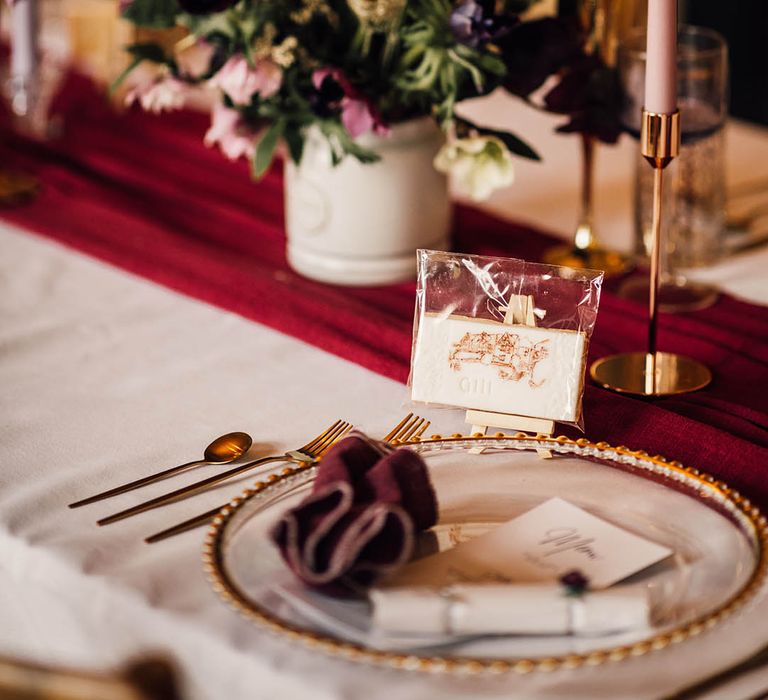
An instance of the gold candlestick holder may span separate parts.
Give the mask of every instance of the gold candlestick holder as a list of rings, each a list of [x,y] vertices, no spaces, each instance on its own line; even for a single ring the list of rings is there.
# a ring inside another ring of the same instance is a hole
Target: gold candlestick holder
[[[573,238],[568,244],[556,246],[545,251],[542,261],[549,264],[582,269],[602,270],[606,278],[620,276],[635,267],[635,261],[629,256],[606,248],[597,235],[594,219],[594,184],[595,162],[599,145],[592,134],[581,133],[581,179],[580,208]],[[626,32],[634,22],[637,9],[632,0],[590,0],[578,3],[577,17],[585,37],[584,50],[587,55],[599,57],[604,66],[616,67],[617,47],[620,36]]]
[[[634,265],[633,261],[627,256],[617,252],[608,250],[600,243],[594,231],[593,198],[593,190],[595,151],[597,145],[593,136],[582,133],[582,166],[580,211],[575,234],[571,244],[557,246],[544,252],[543,261],[548,264],[571,267],[579,269],[590,269],[603,270],[606,277],[615,276],[628,272]]]
[[[28,202],[36,196],[39,190],[39,183],[37,179],[31,175],[12,170],[8,170],[0,165],[0,208],[5,207],[11,207]]]
[[[31,117],[36,100],[37,80],[17,76],[11,78],[7,84],[7,96],[11,110],[13,127],[18,130],[27,122],[31,121]],[[0,167],[0,207],[9,207],[25,203],[32,199],[37,195],[39,188],[39,181],[33,176]]]
[[[664,168],[679,154],[680,136],[680,116],[678,111],[672,114],[659,114],[643,110],[640,137],[642,154],[654,169],[653,207],[652,228],[653,235],[650,264],[648,352],[621,353],[597,360],[590,368],[591,378],[603,387],[617,392],[643,396],[663,396],[691,392],[702,388],[710,383],[712,376],[708,368],[700,362],[681,355],[657,351],[657,333],[659,302],[662,209],[662,189]]]

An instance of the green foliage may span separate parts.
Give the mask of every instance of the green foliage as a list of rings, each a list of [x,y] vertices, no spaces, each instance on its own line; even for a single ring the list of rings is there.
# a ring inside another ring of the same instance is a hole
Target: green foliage
[[[180,12],[180,8],[176,0],[133,0],[123,12],[122,16],[138,26],[153,28],[169,28],[175,26],[177,16]]]
[[[373,152],[359,145],[349,134],[342,124],[333,120],[325,120],[319,124],[320,130],[327,139],[331,150],[332,161],[333,165],[338,165],[346,155],[350,155],[362,163],[372,163],[380,160],[380,156]]]
[[[167,59],[164,51],[162,47],[155,43],[150,42],[148,43],[138,43],[126,46],[125,51],[131,55],[135,59],[142,61],[146,60],[157,63],[166,63]]]
[[[513,133],[509,132],[490,129],[481,127],[477,129],[481,134],[496,137],[500,139],[511,153],[530,160],[540,161],[541,157],[533,148]]]
[[[285,120],[279,119],[270,126],[257,145],[254,156],[252,166],[252,171],[255,178],[260,179],[267,171],[273,159],[277,145],[285,130]]]
[[[110,86],[110,92],[114,92],[131,72],[140,64],[145,61],[161,64],[173,63],[167,59],[163,50],[160,46],[154,43],[137,43],[125,47],[125,51],[131,55],[132,59],[128,66],[120,73]]]
[[[234,41],[239,33],[237,23],[237,18],[230,12],[199,16],[183,13],[178,16],[178,24],[187,28],[192,33],[199,37],[209,39],[213,37],[219,38],[223,37],[230,41]]]
[[[487,93],[499,85],[506,72],[503,60],[492,52],[471,47],[456,41],[450,29],[450,16],[454,8],[449,0],[417,0],[409,4],[408,14],[413,21],[405,26],[401,32],[403,49],[397,86],[406,94],[421,94],[423,101],[430,104],[439,122],[445,126],[449,126],[454,117],[454,105],[463,99]]]
[[[464,131],[474,131],[482,135],[494,137],[500,139],[511,153],[530,160],[540,161],[542,159],[533,148],[517,136],[509,132],[497,130],[481,126],[463,118],[457,118],[457,129]]]
[[[304,141],[300,129],[287,129],[284,134],[284,139],[288,148],[290,157],[294,163],[298,165],[301,161],[304,147]]]

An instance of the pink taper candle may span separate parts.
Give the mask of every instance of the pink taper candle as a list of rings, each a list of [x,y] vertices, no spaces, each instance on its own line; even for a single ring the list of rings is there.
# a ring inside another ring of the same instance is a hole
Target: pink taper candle
[[[646,111],[665,114],[673,114],[677,108],[677,0],[649,0],[648,7],[645,94],[644,107]]]
[[[11,55],[11,78],[30,80],[35,70],[37,62],[37,23],[36,10],[37,0],[16,0],[12,4]]]

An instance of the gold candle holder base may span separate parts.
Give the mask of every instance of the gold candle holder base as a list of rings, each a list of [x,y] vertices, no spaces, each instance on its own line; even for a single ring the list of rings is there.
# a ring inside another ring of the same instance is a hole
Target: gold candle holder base
[[[39,190],[39,183],[36,178],[22,173],[5,171],[0,170],[0,206],[12,206],[24,203],[34,198]]]
[[[711,307],[717,302],[720,295],[718,290],[708,285],[692,282],[685,280],[670,279],[660,282],[658,293],[658,305],[659,311],[669,313],[680,313],[696,311]],[[619,288],[617,293],[619,297],[647,305],[650,293],[650,284],[647,277],[639,277],[633,279],[625,280]]]
[[[602,358],[593,363],[590,369],[590,377],[600,386],[614,391],[638,396],[659,397],[691,392],[704,388],[712,381],[711,371],[703,364],[690,358],[672,353],[656,352],[654,356],[644,352],[633,352],[614,355]]]
[[[627,272],[634,267],[634,261],[629,257],[613,251],[606,250],[600,247],[581,249],[574,246],[563,245],[547,250],[543,257],[543,262],[548,264],[569,267],[577,269],[591,269],[604,271],[606,277],[618,276]]]
[[[573,241],[570,245],[560,245],[545,251],[542,259],[544,263],[578,269],[603,270],[606,277],[617,276],[627,272],[634,267],[634,260],[628,256],[612,251],[606,250],[600,243],[593,229],[593,180],[596,142],[593,136],[582,133],[582,183],[580,213]]]

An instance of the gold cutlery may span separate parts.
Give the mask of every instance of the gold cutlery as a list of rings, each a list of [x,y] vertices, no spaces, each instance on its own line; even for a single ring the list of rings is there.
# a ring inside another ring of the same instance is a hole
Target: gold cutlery
[[[415,437],[420,437],[427,430],[431,423],[422,418],[411,413],[409,413],[386,435],[382,439],[383,442],[393,443],[396,441],[405,442]]]
[[[764,646],[747,659],[693,684],[664,697],[663,700],[693,700],[713,690],[724,690],[724,686],[742,676],[768,664],[768,646]],[[751,698],[764,697],[766,695],[750,695]]]
[[[0,655],[0,696],[6,700],[104,700],[147,700],[160,697],[164,700],[181,700],[180,683],[174,662],[164,657],[146,656],[129,661],[120,668],[109,672],[47,664]]]
[[[249,450],[252,444],[252,438],[244,432],[235,432],[217,437],[205,450],[203,459],[190,462],[147,476],[69,504],[69,508],[75,508],[95,502],[136,489],[190,469],[194,467],[209,464],[219,465],[231,463],[239,458]]]
[[[729,229],[745,229],[749,227],[751,223],[759,219],[768,214],[768,201],[761,201],[743,209],[737,213],[731,212],[727,217],[726,224]]]
[[[744,197],[753,194],[768,191],[768,177],[763,176],[758,178],[741,182],[728,188],[727,197],[731,199]]]
[[[744,182],[728,189],[727,198],[724,246],[726,254],[733,255],[744,252],[762,245],[768,242],[768,210],[768,202],[765,197],[768,192],[768,178],[764,177],[758,179]]]
[[[397,441],[405,442],[415,437],[420,437],[430,425],[429,421],[409,413],[383,438],[384,442],[393,443]],[[193,517],[148,537],[144,541],[151,544],[174,536],[208,523],[228,504],[224,504]]]
[[[100,525],[106,525],[159,506],[163,505],[204,490],[208,487],[267,463],[281,461],[304,463],[313,461],[332,444],[351,429],[351,423],[338,420],[306,445],[279,455],[268,456],[249,462],[195,483],[165,494],[96,521]]]

